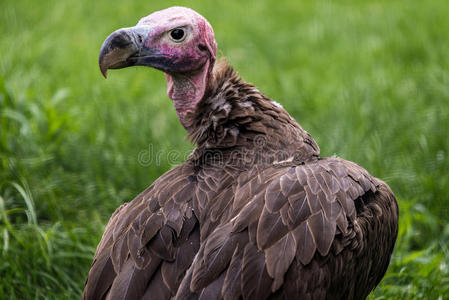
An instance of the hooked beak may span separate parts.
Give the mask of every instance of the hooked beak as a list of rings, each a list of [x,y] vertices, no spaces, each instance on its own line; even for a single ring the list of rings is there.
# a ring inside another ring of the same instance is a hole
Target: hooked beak
[[[145,42],[151,28],[147,25],[142,25],[138,26],[119,29],[108,36],[101,47],[99,58],[99,64],[101,72],[106,79],[107,77],[107,69],[118,69],[133,66],[149,66],[164,70],[163,69],[164,64],[167,60],[167,58],[155,49],[145,46]]]

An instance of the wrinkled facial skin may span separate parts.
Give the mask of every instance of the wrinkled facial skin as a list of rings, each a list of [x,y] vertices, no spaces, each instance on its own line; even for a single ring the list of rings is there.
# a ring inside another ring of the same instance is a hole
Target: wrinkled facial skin
[[[216,58],[217,47],[212,28],[205,18],[189,8],[181,7],[172,7],[153,13],[141,19],[136,26],[117,30],[110,34],[103,43],[99,57],[99,64],[102,74],[106,77],[108,69],[119,69],[134,66],[146,66],[158,69],[165,73],[167,81],[167,94],[173,100],[176,111],[181,122],[187,129],[188,125],[186,114],[193,111],[205,94],[207,83],[210,78]],[[170,34],[174,30],[182,30],[185,34],[177,40]]]
[[[206,19],[191,9],[183,7],[171,7],[142,18],[136,26],[117,30],[110,35],[103,43],[100,53],[99,62],[102,73],[106,76],[107,69],[118,69],[133,66],[147,66],[156,68],[170,74],[192,72],[197,70],[209,60],[211,67],[215,61],[217,48],[212,28]],[[173,29],[180,29],[184,31],[184,37],[178,41],[169,36]]]
[[[195,71],[205,64],[210,57],[211,52],[215,58],[216,47],[214,40],[210,41],[209,35],[213,36],[213,32],[208,32],[208,27],[203,18],[193,11],[175,7],[168,9],[159,11],[141,19],[136,26],[149,26],[149,31],[147,36],[143,42],[145,48],[156,49],[160,58],[159,65],[152,66],[168,73],[181,73]],[[173,41],[170,36],[170,31],[177,28],[184,29],[185,38],[180,42]]]

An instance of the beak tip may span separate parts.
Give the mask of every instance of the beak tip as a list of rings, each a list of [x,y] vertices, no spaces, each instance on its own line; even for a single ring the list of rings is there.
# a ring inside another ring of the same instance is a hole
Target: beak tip
[[[107,72],[108,68],[104,66],[104,65],[100,63],[100,70],[104,78],[107,79]]]

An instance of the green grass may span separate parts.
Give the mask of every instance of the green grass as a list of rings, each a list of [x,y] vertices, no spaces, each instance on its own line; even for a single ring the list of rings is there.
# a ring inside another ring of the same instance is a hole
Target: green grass
[[[424,1],[199,1],[48,1],[2,0],[0,18],[0,299],[66,299],[79,298],[93,254],[109,216],[122,203],[130,200],[175,163],[167,154],[172,148],[186,153],[194,147],[184,140],[185,133],[165,92],[165,80],[159,72],[142,67],[110,72],[108,81],[102,78],[97,65],[98,52],[104,38],[116,28],[134,25],[139,18],[153,11],[175,4],[190,6],[206,16],[214,27],[221,54],[227,57],[244,78],[282,104],[319,143],[323,156],[336,155],[359,163],[374,175],[387,181],[398,197],[400,208],[400,233],[390,268],[382,283],[370,297],[376,299],[449,299],[449,141],[449,4],[446,0]],[[137,157],[150,147],[160,155],[160,163],[141,165]]]

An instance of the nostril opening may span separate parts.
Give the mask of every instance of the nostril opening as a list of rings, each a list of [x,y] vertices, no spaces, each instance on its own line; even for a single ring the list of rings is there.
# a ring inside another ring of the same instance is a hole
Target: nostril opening
[[[203,51],[207,51],[207,47],[203,44],[199,44],[198,46],[199,50]]]
[[[138,41],[141,45],[142,41],[142,36],[140,35],[138,35]]]

